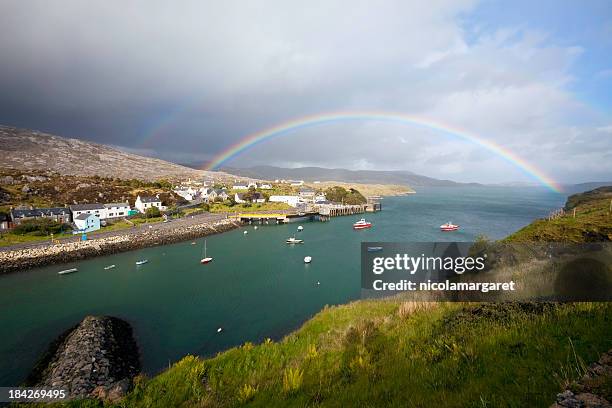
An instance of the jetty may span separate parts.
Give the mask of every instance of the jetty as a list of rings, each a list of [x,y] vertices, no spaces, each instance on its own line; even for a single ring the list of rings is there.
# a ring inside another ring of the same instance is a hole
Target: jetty
[[[372,197],[367,197],[367,202],[363,204],[354,204],[332,203],[328,202],[322,203],[313,203],[298,209],[272,213],[239,213],[227,216],[230,218],[239,221],[244,224],[278,224],[308,221],[327,221],[333,217],[354,215],[369,212],[377,212],[382,210],[381,197],[374,196]]]

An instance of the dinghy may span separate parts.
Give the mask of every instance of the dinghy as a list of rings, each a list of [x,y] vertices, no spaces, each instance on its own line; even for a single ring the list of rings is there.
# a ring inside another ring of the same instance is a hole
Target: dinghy
[[[78,269],[76,268],[73,268],[69,269],[61,271],[58,272],[58,275],[63,275],[73,273],[78,271]]]

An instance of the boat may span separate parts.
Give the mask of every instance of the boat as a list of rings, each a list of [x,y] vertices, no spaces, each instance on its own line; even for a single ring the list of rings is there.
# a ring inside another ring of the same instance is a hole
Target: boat
[[[296,239],[295,237],[291,237],[286,240],[287,245],[288,244],[302,244],[304,241],[300,239]]]
[[[248,231],[245,230],[243,233],[244,235],[248,234]]]
[[[255,227],[254,225],[254,230],[257,230],[258,228],[257,224]]]
[[[367,251],[370,252],[379,252],[383,250],[383,247],[379,246],[375,246],[371,247],[367,247]]]
[[[199,263],[204,264],[210,263],[213,259],[212,257],[207,257],[207,252],[206,239],[204,242],[204,256]]]
[[[217,333],[219,333],[223,330],[222,327],[220,327],[217,329]]]
[[[303,225],[302,227],[301,225],[297,227],[297,231],[303,231],[304,227],[303,229]]]
[[[459,225],[452,224],[450,221],[440,226],[440,230],[443,231],[447,232],[450,231],[455,231],[459,229]]]
[[[76,268],[70,268],[72,269],[63,270],[58,272],[59,275],[62,275],[76,272],[79,270]]]
[[[367,221],[366,220],[362,218],[357,222],[353,224],[353,229],[363,229],[370,228],[372,227],[372,223]]]
[[[312,259],[312,257],[310,256],[306,256],[304,259],[304,263],[308,264],[311,263]]]
[[[109,270],[114,268],[117,266],[114,264],[110,265],[109,265],[105,267],[104,266],[104,270]]]
[[[135,262],[136,265],[142,265],[148,263],[148,260],[146,259],[142,260],[140,260]]]
[[[196,245],[196,244],[195,240],[194,242],[191,242],[191,245]]]

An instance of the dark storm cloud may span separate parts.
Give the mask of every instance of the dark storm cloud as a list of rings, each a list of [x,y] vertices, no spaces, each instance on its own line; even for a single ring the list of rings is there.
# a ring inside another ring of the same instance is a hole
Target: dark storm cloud
[[[515,147],[556,176],[564,176],[562,162],[572,154],[568,149],[549,147],[549,142],[567,146],[576,138],[572,117],[587,118],[594,126],[582,126],[580,141],[595,138],[608,123],[576,100],[565,87],[571,76],[569,69],[583,51],[578,46],[556,46],[538,32],[507,27],[482,33],[467,43],[460,16],[476,7],[472,1],[439,0],[428,2],[425,8],[417,1],[361,2],[332,1],[309,4],[274,1],[256,4],[247,2],[75,1],[4,1],[0,6],[0,123],[44,130],[66,136],[79,137],[184,162],[205,161],[246,135],[293,118],[323,112],[347,109],[401,111],[461,126],[509,148]],[[364,123],[313,129],[257,147],[230,165],[264,163],[342,166],[357,168],[402,168],[455,179],[483,179],[522,176],[503,161],[487,156],[478,147],[414,129]],[[601,159],[601,149],[582,142],[580,156],[586,163]],[[577,165],[573,177],[585,177],[612,171],[611,164],[586,173]],[[319,144],[326,144],[333,149],[312,149]],[[444,158],[444,165],[431,166]],[[475,155],[483,160],[468,160]]]

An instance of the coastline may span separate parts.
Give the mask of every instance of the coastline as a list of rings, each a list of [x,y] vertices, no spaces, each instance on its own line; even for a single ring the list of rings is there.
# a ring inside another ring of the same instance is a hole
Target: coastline
[[[84,241],[78,241],[64,242],[52,245],[39,245],[16,249],[0,251],[0,274],[12,273],[57,263],[63,263],[122,252],[160,245],[170,244],[228,231],[241,226],[238,222],[228,219],[211,219],[189,225],[172,226],[165,228],[129,230],[107,236]]]

